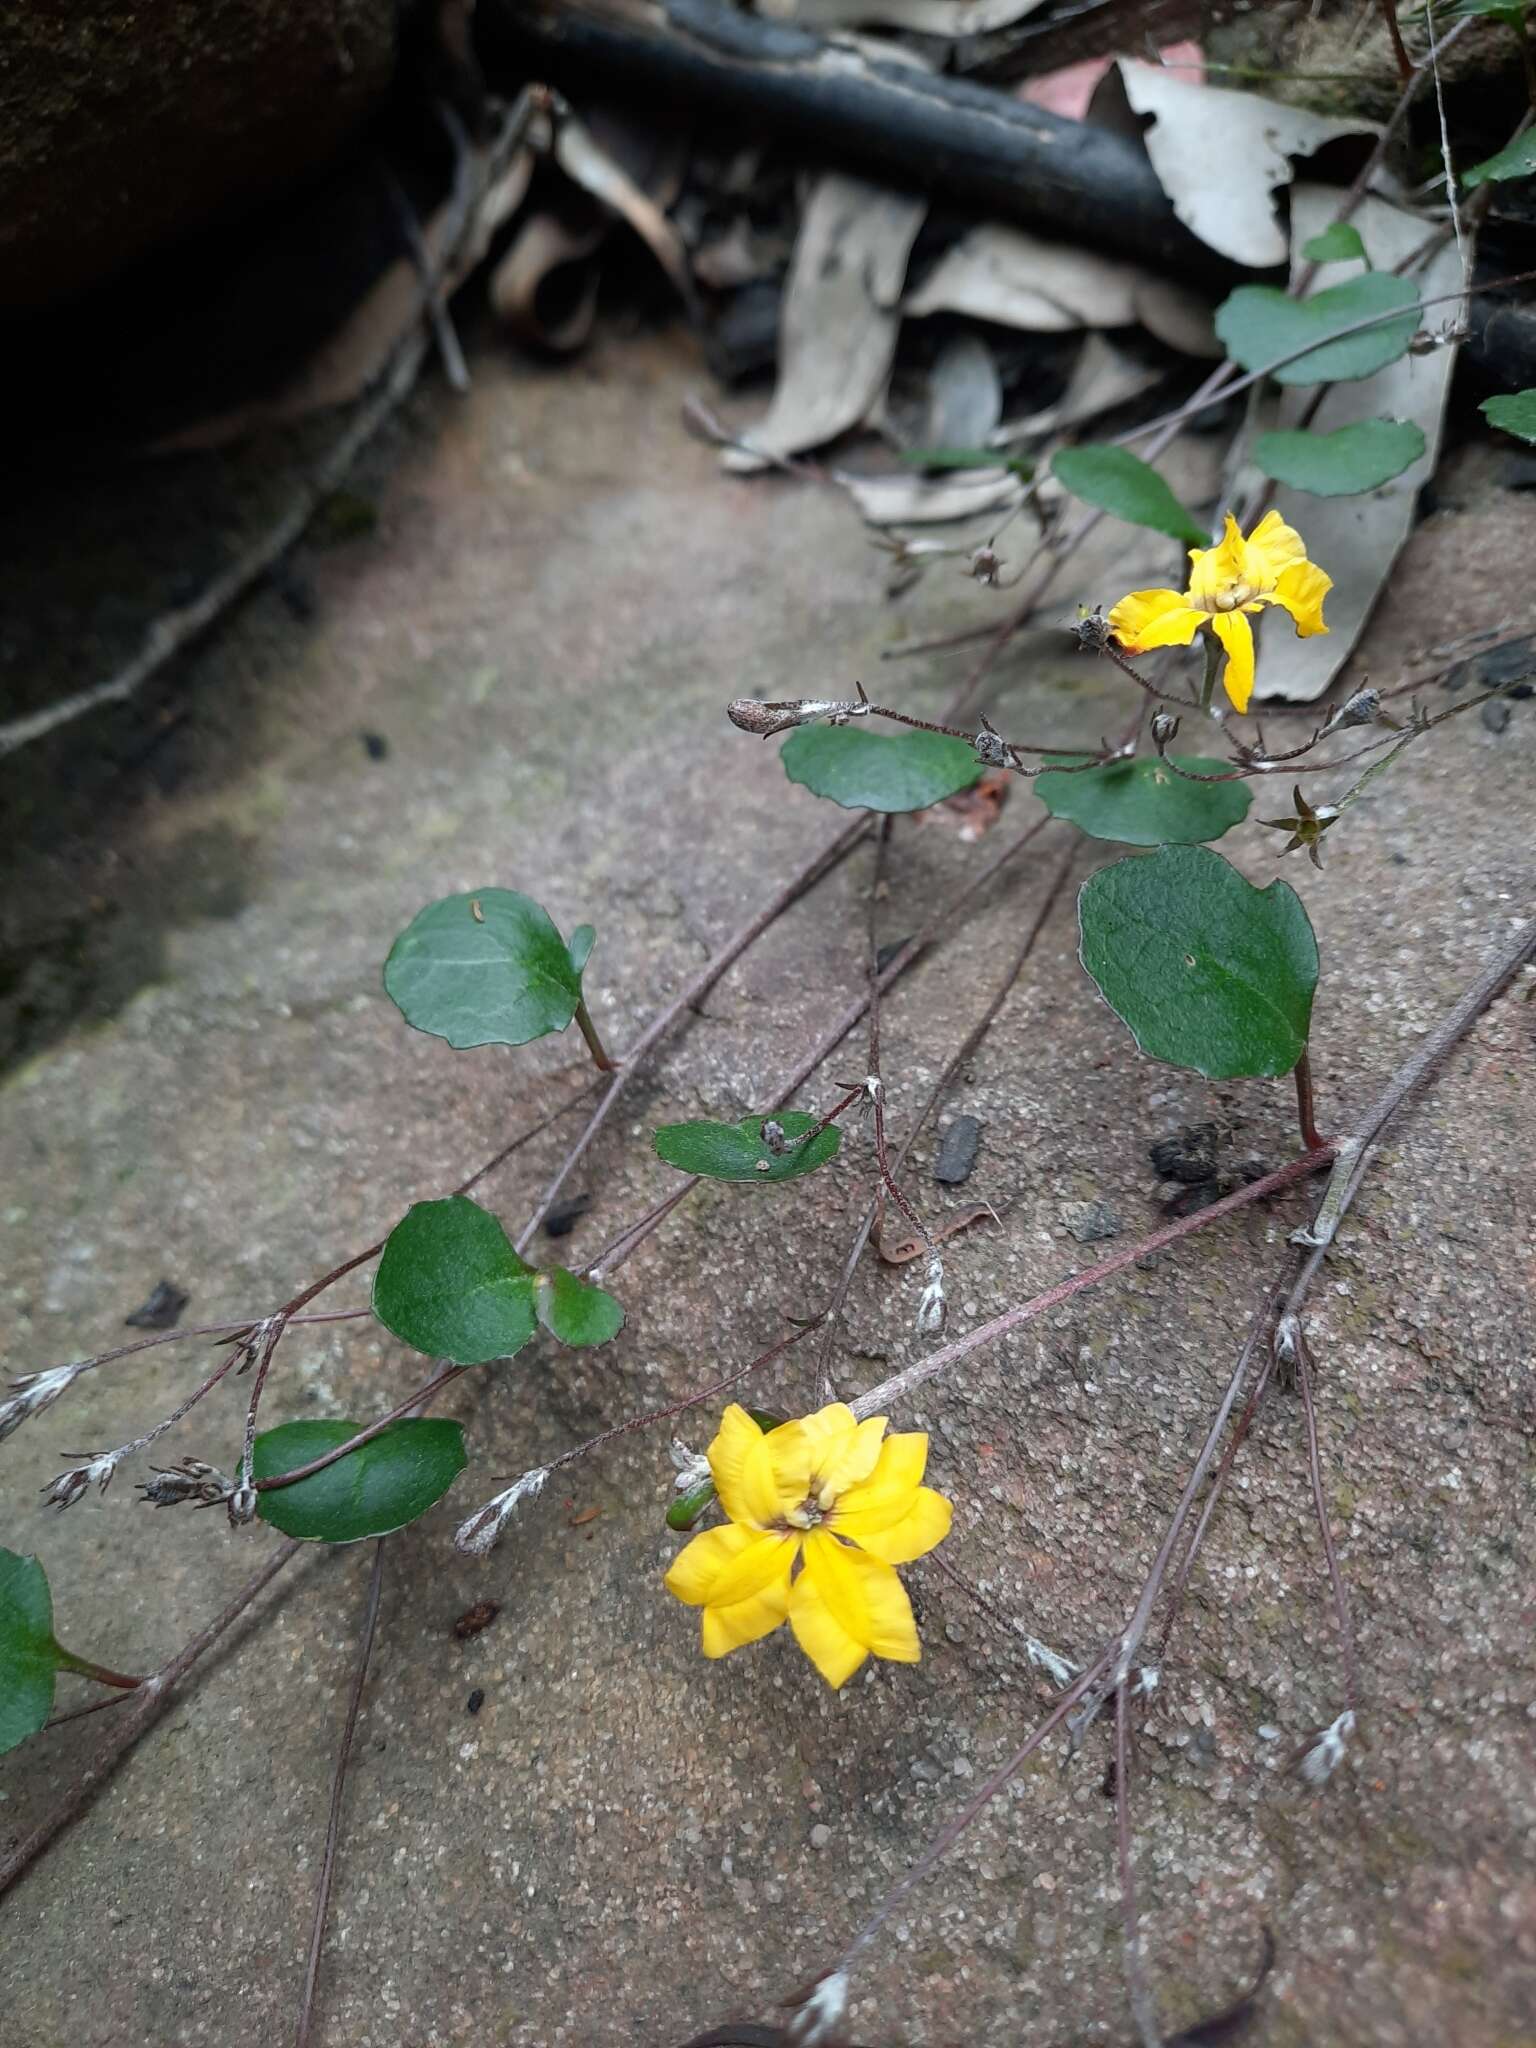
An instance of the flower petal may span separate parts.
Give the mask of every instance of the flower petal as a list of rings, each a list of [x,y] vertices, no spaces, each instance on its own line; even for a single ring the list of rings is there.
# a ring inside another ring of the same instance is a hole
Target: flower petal
[[[791,1589],[789,1619],[799,1645],[831,1685],[839,1688],[871,1654],[901,1662],[919,1662],[921,1652],[908,1598],[899,1578],[888,1565],[862,1551],[845,1547],[825,1530],[816,1530],[805,1539],[805,1567]]]
[[[1223,590],[1248,580],[1249,574],[1247,546],[1234,517],[1229,513],[1225,515],[1224,533],[1221,540],[1211,548],[1190,550],[1191,569],[1187,602],[1192,601],[1208,612],[1215,609],[1217,599]]]
[[[890,1564],[905,1563],[927,1553],[948,1533],[952,1516],[951,1504],[936,1492],[921,1485],[928,1449],[927,1434],[916,1432],[887,1437],[871,1477],[841,1494],[830,1520],[836,1533]]]
[[[1245,613],[1238,611],[1214,615],[1208,623],[1228,654],[1222,680],[1229,697],[1239,713],[1246,710],[1253,689],[1255,669],[1255,651],[1252,629]]]
[[[933,1550],[950,1533],[953,1511],[950,1501],[932,1488],[918,1487],[903,1514],[884,1523],[857,1514],[838,1513],[835,1526],[839,1533],[885,1563],[893,1565],[909,1563]]]
[[[1185,595],[1167,588],[1136,591],[1119,601],[1110,611],[1107,622],[1116,639],[1129,651],[1138,652],[1157,647],[1190,644],[1206,614],[1191,607]]]
[[[829,1507],[850,1486],[865,1480],[876,1465],[887,1421],[885,1416],[871,1417],[860,1423],[845,1404],[835,1402],[807,1417],[798,1425],[810,1450],[811,1472],[809,1491],[815,1494],[823,1508]]]
[[[1322,615],[1323,602],[1332,585],[1332,578],[1311,562],[1303,560],[1287,567],[1279,575],[1272,594],[1272,601],[1287,610],[1293,619],[1299,637],[1308,637],[1329,632]]]
[[[719,1430],[707,1453],[718,1497],[730,1521],[759,1529],[770,1527],[803,1501],[808,1490],[810,1466],[809,1452],[798,1424],[788,1424],[766,1434],[744,1409],[733,1403],[725,1410]]]
[[[688,1605],[703,1605],[702,1646],[705,1656],[715,1659],[769,1634],[786,1619],[790,1596],[790,1575],[799,1546],[795,1537],[759,1533],[729,1523],[693,1538],[665,1576],[667,1588]]]
[[[1283,570],[1306,561],[1306,547],[1300,535],[1286,523],[1278,511],[1271,510],[1255,527],[1245,542],[1247,579],[1263,592],[1273,590]]]
[[[787,1577],[799,1541],[794,1535],[760,1532],[731,1523],[697,1534],[675,1558],[665,1577],[666,1588],[687,1605],[729,1606],[754,1595],[778,1576]]]

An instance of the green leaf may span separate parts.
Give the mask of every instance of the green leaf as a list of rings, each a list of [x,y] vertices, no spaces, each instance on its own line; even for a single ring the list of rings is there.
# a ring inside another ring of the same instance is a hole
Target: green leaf
[[[1469,169],[1462,175],[1462,185],[1469,190],[1486,182],[1518,179],[1536,174],[1536,132],[1528,131],[1488,159]]]
[[[1518,393],[1497,395],[1482,402],[1479,408],[1493,426],[1536,444],[1536,387]]]
[[[1369,260],[1362,238],[1356,228],[1348,222],[1336,222],[1303,244],[1303,254],[1310,262],[1319,263],[1350,260]]]
[[[384,1535],[415,1521],[443,1496],[467,1463],[461,1424],[445,1419],[406,1419],[393,1424],[334,1464],[288,1487],[258,1492],[258,1517],[290,1537],[332,1543],[346,1543]],[[255,1438],[252,1470],[256,1479],[268,1478],[309,1463],[357,1435],[362,1425],[354,1421],[318,1419],[285,1423]]]
[[[1259,370],[1300,348],[1307,351],[1272,371],[1277,382],[1290,385],[1366,378],[1405,354],[1419,324],[1418,289],[1407,280],[1389,273],[1373,272],[1297,301],[1272,286],[1241,286],[1228,297],[1215,316],[1216,331],[1231,357],[1247,370]],[[1338,339],[1329,339],[1356,322],[1401,310],[1401,317]]]
[[[1071,821],[1092,838],[1145,846],[1215,840],[1244,820],[1251,800],[1245,781],[1199,783],[1181,778],[1161,758],[1146,755],[1075,773],[1046,773],[1037,778],[1033,787],[1053,816]],[[1226,772],[1230,764],[1204,758],[1171,756],[1178,766],[1192,773],[1212,775]]]
[[[446,1040],[458,1050],[485,1044],[519,1045],[568,1026],[582,997],[581,974],[595,938],[591,926],[578,927],[568,947],[541,906],[515,891],[489,888],[448,898],[426,906],[395,941],[384,967],[384,988],[413,1027]]]
[[[45,1571],[37,1559],[0,1548],[0,1755],[11,1749],[42,1728],[51,1713],[56,1674],[64,1655],[54,1641],[51,1595]]]
[[[1034,464],[1024,457],[978,447],[932,446],[912,448],[901,452],[900,459],[910,466],[927,470],[1004,469],[1026,480],[1034,475]]]
[[[815,725],[798,728],[785,742],[780,756],[788,779],[844,807],[891,813],[920,810],[975,783],[981,771],[972,747],[963,740],[918,731],[886,736],[855,725],[838,727]]]
[[[1210,544],[1210,532],[1175,496],[1158,472],[1124,448],[1095,444],[1084,444],[1059,450],[1051,461],[1054,475],[1072,494],[1124,520],[1200,547]]]
[[[1214,1079],[1289,1073],[1306,1048],[1319,962],[1315,938],[1304,907],[1292,889],[1279,879],[1262,890],[1251,885],[1223,857],[1202,847],[1166,847],[1154,854],[1120,861],[1099,871],[1083,887],[1079,900],[1082,962],[1102,994],[1147,1054]]]
[[[374,1281],[373,1310],[379,1321],[401,1340],[421,1352],[460,1364],[479,1364],[514,1354],[535,1335],[534,1271],[516,1254],[498,1218],[465,1196],[415,1203],[387,1240]]]
[[[1358,494],[1371,491],[1404,472],[1424,455],[1426,444],[1422,430],[1413,423],[1381,419],[1364,421],[1327,432],[1284,430],[1258,435],[1253,446],[1253,460],[1263,473],[1293,488],[1326,497]]]
[[[564,1268],[557,1267],[534,1276],[533,1299],[538,1321],[566,1346],[583,1347],[602,1345],[617,1335],[626,1318],[619,1301],[599,1287],[583,1282]]]
[[[660,1126],[652,1140],[657,1154],[669,1164],[691,1174],[730,1181],[775,1185],[818,1169],[837,1153],[842,1132],[832,1124],[806,1145],[794,1144],[821,1120],[805,1112],[780,1111],[771,1118],[780,1125],[791,1146],[777,1155],[761,1139],[764,1116],[750,1116],[735,1124],[702,1120]]]
[[[1518,27],[1529,10],[1528,0],[1458,0],[1456,4],[1446,10],[1449,18],[1484,17],[1496,19],[1511,27]]]

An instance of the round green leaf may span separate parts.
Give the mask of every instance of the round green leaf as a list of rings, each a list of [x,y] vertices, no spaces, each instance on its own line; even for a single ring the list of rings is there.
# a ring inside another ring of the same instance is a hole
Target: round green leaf
[[[1485,182],[1518,179],[1536,174],[1536,133],[1527,131],[1495,154],[1464,173],[1461,183],[1469,190]]]
[[[562,1267],[536,1273],[533,1284],[533,1302],[539,1322],[565,1346],[586,1347],[604,1344],[618,1334],[626,1318],[619,1301],[599,1287],[583,1282]]]
[[[1311,262],[1320,264],[1337,261],[1368,260],[1364,244],[1358,230],[1349,222],[1336,222],[1303,244],[1303,255]]]
[[[1282,880],[1256,889],[1219,855],[1202,847],[1165,847],[1153,855],[1126,859],[1101,870],[1084,885],[1079,898],[1081,959],[1103,996],[1150,1056],[1216,1079],[1288,1073],[1306,1048],[1319,962],[1316,941],[1306,912],[1295,892]]]
[[[1179,777],[1161,758],[1146,755],[1075,773],[1046,773],[1037,778],[1034,787],[1052,815],[1073,822],[1092,838],[1146,846],[1215,840],[1241,822],[1246,815],[1252,798],[1243,780],[1203,784]],[[1222,775],[1230,765],[1219,760],[1173,756],[1178,766],[1193,774]]]
[[[579,927],[568,947],[542,907],[516,891],[488,888],[472,894],[449,897],[425,907],[395,941],[384,967],[384,988],[411,1025],[460,1049],[486,1044],[520,1045],[568,1026],[582,997],[581,973],[594,941],[591,927]]]
[[[1536,444],[1536,387],[1518,393],[1497,395],[1482,402],[1479,408],[1493,426]]]
[[[400,1420],[327,1468],[288,1487],[258,1492],[258,1517],[290,1537],[342,1544],[385,1535],[419,1518],[444,1495],[467,1462],[460,1423],[436,1418]],[[362,1425],[352,1420],[314,1420],[289,1422],[257,1436],[253,1449],[253,1475],[260,1480],[312,1462],[358,1434]]]
[[[1351,495],[1371,491],[1404,472],[1424,455],[1426,444],[1422,431],[1414,423],[1377,419],[1348,425],[1329,432],[1286,430],[1259,434],[1253,445],[1253,459],[1263,473],[1290,487],[1321,496]]]
[[[373,1309],[378,1320],[402,1341],[429,1355],[468,1365],[513,1355],[535,1334],[534,1271],[516,1253],[498,1219],[465,1196],[414,1204],[386,1242],[374,1282]]]
[[[1392,273],[1372,272],[1298,301],[1269,286],[1241,286],[1217,310],[1214,327],[1230,356],[1246,370],[1258,370],[1299,348],[1307,352],[1273,371],[1274,378],[1283,385],[1360,380],[1404,356],[1420,322],[1417,287]],[[1354,323],[1401,310],[1402,317],[1336,340],[1329,338]]]
[[[1210,545],[1210,531],[1176,497],[1157,471],[1124,448],[1095,443],[1060,449],[1052,459],[1052,471],[1060,482],[1074,495],[1126,521],[1202,547]]]
[[[45,1571],[37,1559],[0,1548],[0,1755],[11,1749],[42,1728],[52,1709],[56,1674],[62,1655],[54,1640],[51,1595]]]
[[[794,1144],[821,1120],[805,1112],[781,1111],[773,1116],[790,1142],[788,1150],[776,1155],[761,1139],[764,1116],[750,1116],[735,1125],[703,1120],[660,1126],[653,1138],[655,1150],[664,1161],[690,1174],[731,1181],[772,1185],[796,1178],[827,1163],[838,1151],[841,1133],[833,1124],[805,1145]]]
[[[817,725],[799,728],[785,742],[780,756],[788,779],[844,807],[892,813],[920,810],[975,783],[981,771],[972,746],[959,739],[916,731],[887,736],[856,725],[838,727]]]

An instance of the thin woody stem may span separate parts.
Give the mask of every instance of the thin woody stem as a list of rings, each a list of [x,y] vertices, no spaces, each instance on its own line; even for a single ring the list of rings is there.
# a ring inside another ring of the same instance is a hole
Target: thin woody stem
[[[616,1064],[607,1053],[584,998],[578,1004],[575,1014],[575,1019],[590,1052],[594,1064],[601,1073],[612,1073],[617,1071]]]
[[[59,1660],[60,1667],[104,1685],[126,1691],[135,1689],[148,1682],[144,1675],[127,1675],[61,1649]]]
[[[339,1840],[343,1794],[355,1731],[375,1638],[380,1605],[386,1538],[376,1542],[357,1663],[334,1773],[321,1871],[318,1883],[310,1946],[293,2048],[309,2048],[319,1967],[323,1950]]]
[[[1303,1143],[1308,1151],[1315,1152],[1323,1148],[1324,1141],[1316,1129],[1313,1081],[1309,1049],[1303,1050],[1294,1070],[1299,1126]]]
[[[75,1778],[54,1810],[0,1864],[1,1897],[83,1808],[116,1768],[117,1763],[169,1706],[175,1687],[202,1655],[218,1641],[302,1546],[298,1539],[286,1540],[216,1617],[125,1701],[125,1712],[114,1718],[111,1735],[95,1758]]]
[[[1206,636],[1204,643],[1204,667],[1199,698],[1199,708],[1202,713],[1210,714],[1212,708],[1225,650],[1212,632]]]

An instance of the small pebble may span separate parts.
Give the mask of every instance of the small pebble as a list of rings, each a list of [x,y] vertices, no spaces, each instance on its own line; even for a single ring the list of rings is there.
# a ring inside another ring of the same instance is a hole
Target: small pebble
[[[1061,1216],[1068,1231],[1078,1242],[1089,1243],[1111,1239],[1119,1234],[1122,1226],[1118,1215],[1111,1205],[1103,1201],[1069,1203],[1063,1206]]]
[[[467,1697],[466,1706],[468,1713],[473,1716],[478,1714],[483,1704],[485,1695],[483,1689],[477,1687],[472,1690]]]
[[[959,1185],[968,1179],[975,1165],[982,1125],[978,1118],[968,1115],[959,1115],[953,1120],[942,1135],[934,1168],[934,1178],[942,1184]]]
[[[569,1234],[577,1222],[590,1209],[593,1197],[588,1193],[581,1193],[552,1205],[547,1214],[543,1226],[544,1233],[548,1238],[557,1239]]]
[[[154,1330],[169,1330],[176,1325],[190,1298],[188,1294],[166,1279],[160,1279],[144,1303],[124,1318],[126,1326]]]
[[[1508,702],[1502,699],[1494,699],[1481,706],[1480,719],[1485,729],[1494,734],[1502,734],[1507,728],[1511,719],[1511,710]]]
[[[818,1850],[825,1849],[830,1842],[832,1831],[830,1827],[823,1823],[817,1823],[809,1830],[809,1840],[812,1847]]]
[[[1192,1185],[1212,1179],[1215,1175],[1219,1132],[1215,1122],[1186,1127],[1153,1143],[1148,1149],[1153,1168],[1160,1177]]]

